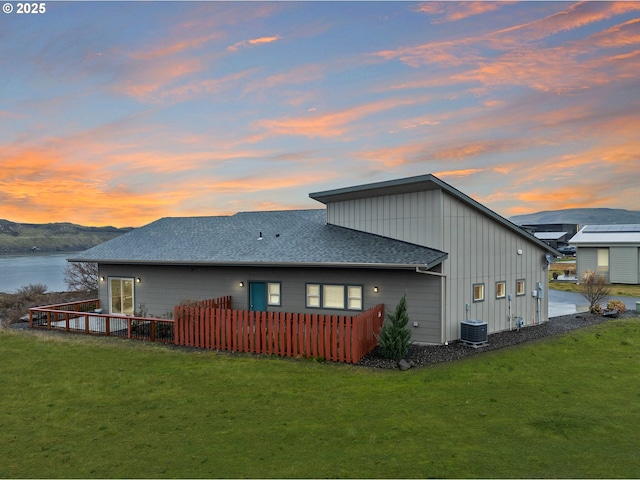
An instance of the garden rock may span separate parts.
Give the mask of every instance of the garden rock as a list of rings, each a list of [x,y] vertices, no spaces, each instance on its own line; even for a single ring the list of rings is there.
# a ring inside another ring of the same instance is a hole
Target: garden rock
[[[405,359],[401,359],[398,363],[398,367],[399,367],[401,371],[405,371],[411,368],[412,367],[411,363],[406,361]]]

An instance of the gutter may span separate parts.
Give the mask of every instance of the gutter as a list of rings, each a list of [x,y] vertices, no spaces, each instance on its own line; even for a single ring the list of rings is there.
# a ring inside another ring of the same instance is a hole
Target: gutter
[[[165,265],[184,266],[241,267],[314,267],[337,268],[358,268],[381,269],[414,269],[417,271],[422,268],[432,268],[440,263],[445,259],[440,259],[432,264],[422,264],[418,265],[414,264],[382,263],[346,263],[324,262],[245,262],[213,262],[206,260],[173,261],[159,260],[139,260],[117,259],[96,259],[68,258],[67,261],[71,263],[84,262],[118,265]]]

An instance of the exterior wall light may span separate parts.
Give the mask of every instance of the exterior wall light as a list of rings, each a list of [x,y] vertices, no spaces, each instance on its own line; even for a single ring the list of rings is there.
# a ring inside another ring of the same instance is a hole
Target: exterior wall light
[[[377,286],[373,286],[375,287],[373,289],[374,293],[378,293],[379,290]]]
[[[139,277],[136,278],[136,283],[141,283],[141,278]]]
[[[242,281],[240,281],[239,284],[240,287],[244,287],[244,282]]]
[[[104,276],[100,276],[100,281],[104,281],[105,279],[105,277]]]

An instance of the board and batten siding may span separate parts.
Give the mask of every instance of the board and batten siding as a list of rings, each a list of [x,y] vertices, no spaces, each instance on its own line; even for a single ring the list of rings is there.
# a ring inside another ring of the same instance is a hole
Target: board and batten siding
[[[448,337],[459,338],[460,321],[471,319],[487,321],[489,332],[503,331],[514,327],[515,318],[521,317],[526,326],[548,320],[548,303],[545,298],[548,293],[548,280],[544,250],[521,235],[510,230],[492,218],[447,193],[443,193],[443,244],[450,247],[443,249],[449,253],[449,257],[445,262],[444,271],[456,287],[447,290],[445,303],[449,309]],[[480,283],[485,285],[485,301],[473,302],[473,286]],[[507,298],[496,298],[496,282],[505,282]],[[516,282],[524,279],[525,285],[525,295],[516,295]],[[542,300],[538,301],[532,292],[537,289],[539,281],[542,285]]]
[[[389,195],[337,202],[331,202],[327,204],[327,223],[429,247],[442,250],[442,224],[441,220],[442,210],[442,193],[439,189],[430,191],[416,192],[399,195]]]
[[[440,189],[332,202],[327,203],[327,223],[376,234],[445,251],[450,255],[443,265],[442,272],[446,278],[446,285],[443,290],[443,330],[441,342],[460,339],[460,322],[469,319],[487,321],[490,334],[515,327],[515,317],[521,317],[526,325],[548,320],[548,302],[544,299],[539,301],[531,293],[541,281],[543,296],[547,296],[548,280],[544,257],[545,251],[539,246],[501,224],[483,212]],[[473,286],[478,283],[485,284],[485,301],[473,303]],[[507,296],[511,295],[512,300],[496,298],[496,282],[505,282]],[[516,281],[525,279],[525,295],[516,296]]]
[[[413,270],[320,268],[229,267],[162,265],[118,265],[100,264],[98,274],[106,279],[100,282],[100,301],[104,308],[109,305],[108,290],[108,279],[118,277],[142,279],[140,283],[134,283],[135,308],[138,312],[144,310],[151,316],[163,316],[173,312],[173,307],[185,300],[199,300],[231,295],[233,309],[249,309],[249,282],[281,282],[281,306],[267,306],[269,311],[346,315],[357,315],[361,311],[306,308],[306,283],[352,285],[361,285],[363,289],[363,311],[381,303],[385,304],[386,313],[392,313],[403,294],[407,292],[408,310],[414,342],[439,343],[442,335],[440,326],[441,292],[442,281],[440,277],[417,273]],[[418,326],[414,327],[412,322],[417,322]],[[378,293],[373,291],[377,285]],[[239,286],[242,280],[244,287]]]

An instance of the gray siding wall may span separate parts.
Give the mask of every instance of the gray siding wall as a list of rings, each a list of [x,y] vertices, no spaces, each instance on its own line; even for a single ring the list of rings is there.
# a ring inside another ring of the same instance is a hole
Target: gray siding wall
[[[444,194],[443,205],[444,245],[448,245],[449,258],[445,263],[445,271],[449,277],[451,285],[446,294],[446,304],[448,308],[447,337],[459,339],[459,323],[466,318],[487,321],[489,332],[503,331],[514,327],[513,317],[521,317],[528,326],[548,319],[548,276],[543,249],[508,229],[489,217],[452,196]],[[473,303],[473,284],[485,284],[485,301]],[[496,282],[505,281],[507,298],[496,299]],[[516,295],[516,283],[519,279],[525,281],[525,295]],[[542,297],[540,301],[531,294],[537,287],[538,282],[542,282]]]
[[[412,327],[413,341],[425,343],[439,343],[442,335],[440,328],[441,290],[442,281],[440,277],[399,270],[304,268],[277,268],[259,267],[253,268],[126,265],[103,265],[99,267],[99,274],[106,279],[100,282],[100,301],[105,311],[109,307],[108,290],[108,278],[113,277],[141,278],[141,283],[134,283],[136,311],[146,310],[149,315],[162,316],[171,313],[175,305],[186,299],[204,299],[231,295],[234,309],[247,309],[249,304],[249,292],[248,285],[250,281],[281,282],[281,307],[268,306],[269,310],[274,311],[356,315],[361,312],[355,311],[306,309],[305,283],[362,285],[364,310],[369,309],[379,303],[384,303],[387,313],[391,313],[404,293],[407,292],[408,310],[412,325],[417,321],[418,327]],[[378,294],[373,292],[374,285],[379,288]],[[239,287],[240,281],[244,281],[245,287]]]
[[[608,249],[607,247],[580,247],[577,249],[576,262],[576,271],[579,279],[581,278],[585,271],[590,270],[595,272],[604,276],[607,283],[614,282],[611,279],[611,275],[613,271],[612,252],[613,251],[609,250],[609,271],[606,272],[602,271],[598,271],[597,261],[597,254],[598,250],[603,248]]]
[[[340,202],[331,203],[327,204],[327,222],[336,225],[405,241],[412,243],[446,251],[443,247],[442,216],[442,191],[438,190],[424,191],[398,195],[392,195]]]
[[[582,276],[586,270],[597,271],[597,248],[581,247],[577,247],[576,254],[576,273],[579,280]]]
[[[586,270],[597,271],[597,253],[599,249],[604,248],[609,250],[609,272],[604,274],[607,282],[625,284],[636,284],[640,283],[640,251],[638,247],[634,245],[632,246],[596,246],[590,247],[578,246],[577,251],[577,272],[579,279]]]
[[[638,247],[611,247],[609,260],[610,264],[610,282],[624,284],[638,284]]]
[[[423,192],[393,195],[331,203],[327,204],[327,222],[333,224],[377,234],[446,251],[450,256],[444,263],[442,272],[446,275],[446,286],[443,291],[444,315],[441,342],[458,339],[460,334],[460,322],[467,319],[487,321],[489,333],[510,329],[513,325],[509,317],[522,317],[527,325],[548,320],[548,277],[543,249],[453,196],[441,190],[432,190]],[[485,301],[473,303],[473,285],[479,283],[485,285]],[[496,300],[496,282],[506,282],[506,294],[512,296],[511,302],[506,298]],[[519,278],[525,280],[525,295],[516,296],[516,282]],[[542,282],[543,298],[539,301],[532,294],[538,282]]]

